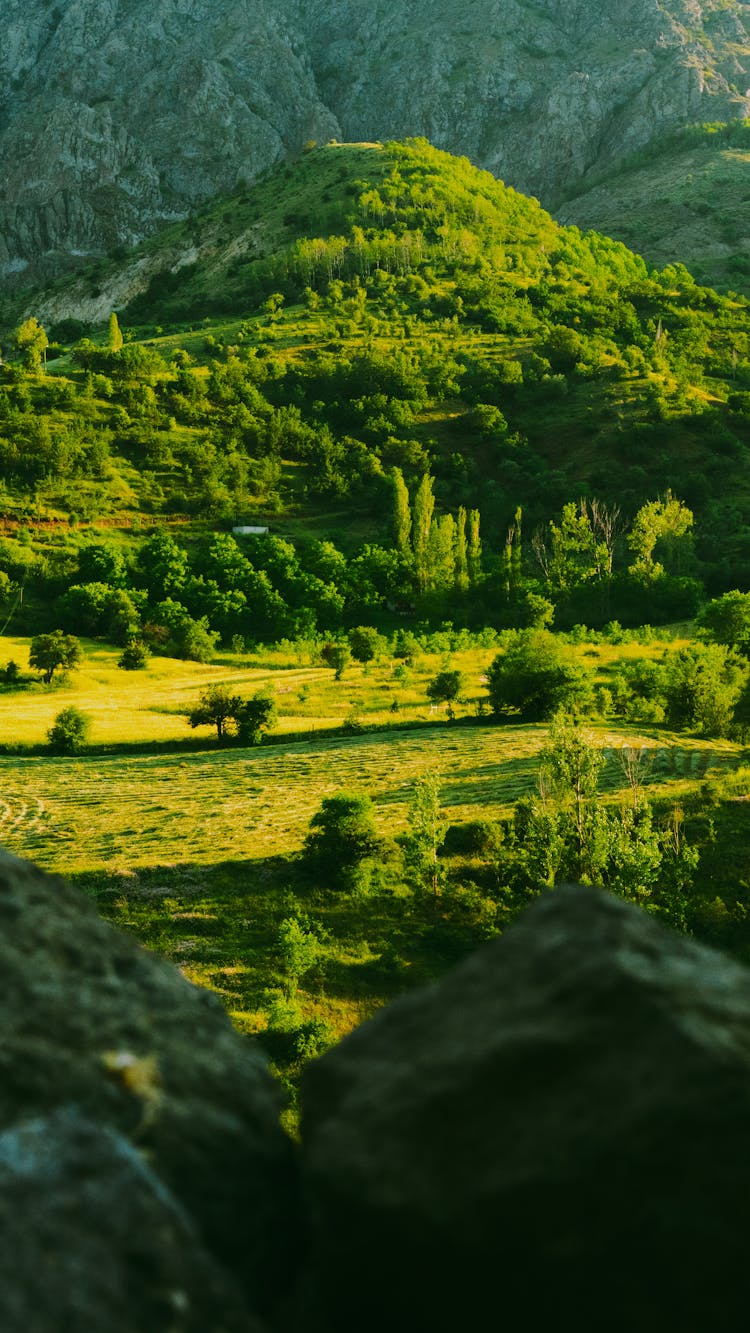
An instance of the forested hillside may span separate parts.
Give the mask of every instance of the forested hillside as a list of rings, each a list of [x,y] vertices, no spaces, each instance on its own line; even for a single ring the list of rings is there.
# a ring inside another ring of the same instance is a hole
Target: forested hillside
[[[17,326],[2,381],[0,450],[9,523],[0,558],[16,629],[59,621],[65,628],[131,636],[147,623],[174,645],[174,622],[183,616],[228,642],[235,634],[253,640],[402,617],[473,624],[545,623],[555,611],[556,624],[659,621],[691,615],[702,597],[750,581],[749,358],[746,302],[701,288],[680,265],[655,272],[618,242],[557,225],[539,206],[466,163],[415,142],[401,146],[327,146],[272,177],[260,191],[221,202],[128,260],[64,286]],[[145,267],[151,281],[102,328],[71,317],[49,319],[66,304],[105,300],[127,274]],[[101,555],[81,550],[76,527],[93,521],[115,526],[121,536]],[[266,537],[236,540],[227,529],[240,525],[272,528]],[[194,264],[174,264],[191,240],[204,247]],[[13,526],[36,520],[34,540]]]

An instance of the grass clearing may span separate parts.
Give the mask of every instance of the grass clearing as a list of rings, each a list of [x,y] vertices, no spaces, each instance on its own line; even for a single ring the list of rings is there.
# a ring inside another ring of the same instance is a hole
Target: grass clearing
[[[443,816],[452,825],[508,815],[516,799],[534,789],[546,725],[497,725],[476,716],[486,670],[496,649],[420,655],[412,666],[389,661],[349,668],[339,683],[329,669],[310,665],[308,650],[264,650],[251,657],[225,653],[208,666],[155,657],[146,671],[129,673],[116,668],[118,650],[88,640],[82,669],[53,689],[39,685],[0,694],[0,725],[5,743],[38,745],[55,714],[72,702],[92,717],[94,745],[121,747],[109,755],[100,748],[75,759],[36,753],[0,754],[0,841],[8,850],[73,879],[95,898],[104,915],[174,962],[188,979],[217,991],[239,1031],[260,1036],[277,1070],[292,1087],[310,1049],[299,1047],[300,1024],[323,1025],[328,1040],[342,1035],[402,990],[436,977],[482,939],[482,894],[446,894],[439,902],[388,883],[364,895],[333,893],[304,884],[295,861],[311,819],[325,797],[349,788],[372,796],[378,830],[389,838],[405,829],[414,779],[428,771],[441,775]],[[744,752],[732,742],[705,741],[649,727],[640,732],[603,723],[590,728],[606,751],[600,790],[605,801],[623,794],[627,782],[617,752],[625,744],[647,747],[654,755],[648,778],[660,796],[680,800],[708,777],[737,769]],[[211,732],[190,733],[183,714],[208,684],[222,680],[244,693],[273,688],[282,717],[274,743],[253,748],[219,747]],[[324,942],[320,961],[289,998],[278,934],[283,918],[302,910]],[[465,676],[464,698],[453,726],[426,701],[426,682],[448,662]],[[666,643],[578,646],[570,650],[603,674],[620,656],[659,655]],[[0,661],[27,662],[28,639],[0,640]],[[340,732],[347,716],[374,729],[347,735]],[[459,882],[470,863],[448,858]],[[155,742],[153,752],[127,751],[143,741]],[[195,749],[176,750],[175,741],[192,739]],[[291,1031],[283,1026],[289,1007],[295,1016]]]
[[[298,852],[310,820],[324,798],[344,789],[366,791],[372,796],[381,833],[391,836],[405,827],[413,779],[428,771],[442,775],[445,817],[453,823],[501,816],[537,783],[537,755],[547,736],[547,727],[482,725],[467,728],[443,726],[250,748],[208,749],[186,755],[142,755],[80,758],[0,757],[0,839],[9,850],[65,874],[81,871],[124,874],[154,865],[210,866],[222,860],[255,861]],[[617,731],[604,726],[591,729],[605,747],[607,758],[602,781],[602,792],[621,791],[625,782],[616,751],[625,744],[642,745],[655,751],[650,780],[679,795],[708,773],[736,766],[742,751],[730,742],[703,742],[668,733]]]

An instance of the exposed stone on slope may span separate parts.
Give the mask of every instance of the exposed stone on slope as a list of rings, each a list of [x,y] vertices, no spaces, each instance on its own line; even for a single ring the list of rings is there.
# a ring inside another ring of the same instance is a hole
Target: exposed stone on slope
[[[395,5],[389,0],[305,0],[311,55],[322,95],[337,117],[346,139],[425,134],[439,147],[466,154],[516,187],[550,202],[560,188],[660,137],[665,128],[700,120],[729,118],[746,114],[750,40],[746,6],[728,8],[716,0],[700,5],[691,0],[603,0],[544,0],[532,6],[521,0],[487,0],[467,6],[452,0],[412,0]]]
[[[149,954],[101,920],[88,900],[63,882],[5,854],[0,854],[0,1131],[21,1119],[49,1113],[61,1105],[74,1104],[88,1117],[128,1137],[147,1155],[151,1167],[184,1205],[211,1249],[244,1277],[259,1305],[278,1291],[279,1270],[287,1275],[295,1256],[296,1206],[290,1145],[279,1127],[276,1090],[259,1053],[234,1032],[216,997],[185,982],[169,964]]]
[[[125,1138],[81,1118],[73,1109],[22,1124],[0,1135],[0,1316],[3,1333],[185,1333],[257,1333],[261,1327],[247,1315],[240,1294],[202,1246],[186,1215]]]
[[[541,899],[505,937],[473,957],[440,984],[393,1004],[310,1068],[304,1092],[303,1138],[314,1247],[305,1298],[316,1330],[451,1330],[492,1326],[538,1330],[558,1327],[608,1331],[735,1330],[745,1323],[750,1096],[750,972],[667,931],[643,913],[596,890],[564,889]]]
[[[540,0],[534,6],[515,0],[336,0],[127,0],[0,0],[0,280],[17,284],[37,280],[87,256],[134,242],[210,195],[226,191],[301,147],[306,139],[343,136],[357,140],[423,134],[552,203],[558,192],[687,121],[727,119],[747,114],[750,61],[749,6],[725,0]]]
[[[307,137],[328,138],[337,132],[337,124],[318,99],[313,76],[281,14],[257,0],[69,0],[52,8],[42,0],[5,0],[0,7],[3,29],[0,70],[5,91],[0,107],[0,273],[20,281],[54,272],[76,255],[99,254],[121,243],[130,245],[168,220],[186,215],[198,200],[232,188],[302,146]]]

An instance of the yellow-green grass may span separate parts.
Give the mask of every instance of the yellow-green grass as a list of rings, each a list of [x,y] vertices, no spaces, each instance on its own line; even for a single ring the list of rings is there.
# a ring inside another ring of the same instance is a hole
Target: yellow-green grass
[[[349,788],[372,796],[379,831],[391,838],[405,827],[414,779],[427,772],[439,774],[445,820],[452,824],[507,815],[518,797],[536,788],[539,752],[548,735],[546,726],[500,726],[474,718],[473,725],[447,725],[442,709],[431,715],[424,687],[446,659],[424,653],[406,675],[390,660],[367,669],[352,665],[342,681],[281,649],[247,658],[224,654],[210,667],[155,657],[146,672],[125,673],[116,667],[117,650],[86,641],[84,666],[60,687],[0,694],[0,723],[5,741],[39,742],[55,713],[72,701],[92,717],[94,742],[172,741],[190,735],[183,714],[209,682],[225,681],[242,692],[273,687],[281,709],[280,728],[308,736],[253,748],[220,748],[208,731],[196,751],[92,754],[76,759],[24,754],[0,756],[0,843],[9,850],[83,882],[109,917],[175,962],[189,979],[218,991],[238,1028],[255,1033],[273,1024],[273,1005],[286,982],[278,953],[278,925],[301,892],[303,906],[328,933],[322,972],[307,977],[294,998],[304,1018],[324,1019],[340,1035],[406,986],[437,974],[480,936],[462,936],[463,917],[434,935],[447,910],[395,890],[363,899],[316,891],[310,899],[288,859],[300,851],[310,820],[323,798]],[[606,752],[602,799],[617,799],[626,789],[617,751],[625,744],[646,746],[654,755],[649,780],[677,800],[708,774],[736,767],[742,754],[732,742],[707,742],[655,729],[637,730],[601,723],[591,729]],[[450,655],[467,680],[461,715],[473,715],[493,649],[474,649]],[[576,647],[579,658],[604,669],[620,656],[662,652],[664,644]],[[325,735],[324,728],[339,724],[353,708],[383,729],[354,735]],[[0,661],[27,662],[28,640],[0,641]],[[387,728],[394,718],[425,721],[412,729]],[[294,1077],[299,1062],[278,1055],[278,1066]],[[393,697],[400,698],[399,715],[389,713]]]
[[[368,792],[374,799],[381,832],[390,836],[404,827],[414,778],[429,771],[440,774],[445,815],[453,822],[499,816],[537,781],[537,755],[546,738],[546,727],[485,725],[467,728],[443,726],[252,748],[207,749],[185,755],[120,755],[88,758],[8,757],[0,759],[0,839],[7,848],[62,872],[101,870],[123,872],[155,865],[210,865],[218,861],[258,860],[299,850],[311,818],[323,798],[344,789]],[[600,726],[593,733],[609,752],[602,788],[613,790],[625,785],[616,752],[625,744],[645,745],[656,753],[651,780],[672,785],[677,793],[710,770],[738,763],[739,748],[728,742],[701,742],[674,735],[640,735]]]
[[[440,721],[446,717],[445,707],[429,703],[426,690],[429,681],[446,663],[463,673],[463,689],[454,710],[458,718],[475,715],[486,695],[486,671],[497,649],[469,649],[447,654],[420,654],[412,667],[387,658],[366,667],[353,663],[338,682],[330,669],[310,665],[310,654],[300,653],[296,659],[287,651],[261,650],[254,656],[221,653],[210,666],[154,656],[145,671],[127,672],[117,667],[120,649],[83,639],[84,660],[81,668],[50,688],[38,681],[24,690],[0,693],[0,740],[5,745],[41,745],[58,711],[73,703],[90,717],[92,746],[168,742],[187,738],[186,714],[209,685],[221,683],[244,695],[260,690],[273,692],[280,712],[277,732],[311,736],[340,726],[348,719],[368,726]],[[624,658],[661,653],[666,645],[581,645],[570,650],[574,657],[599,671]],[[26,638],[0,637],[0,663],[15,660],[25,671],[31,642]],[[210,738],[209,728],[198,734]]]
[[[437,938],[432,931],[453,909],[396,892],[365,897],[306,891],[297,868],[282,859],[300,851],[311,817],[324,797],[348,788],[371,794],[379,831],[391,837],[405,827],[414,779],[427,772],[440,774],[444,819],[452,824],[507,815],[515,799],[537,787],[538,752],[548,736],[546,726],[481,726],[464,728],[443,726],[406,731],[278,746],[160,757],[138,756],[86,760],[0,759],[0,839],[7,848],[65,874],[73,874],[96,893],[105,915],[175,962],[189,979],[218,991],[238,1029],[252,1034],[266,1029],[285,979],[278,953],[278,926],[298,902],[328,934],[321,973],[306,978],[293,997],[303,1019],[322,1019],[341,1036],[405,987],[436,975],[482,937],[464,933],[461,915]],[[624,743],[648,746],[655,759],[648,779],[677,800],[706,776],[736,765],[739,749],[728,743],[708,744],[675,735],[626,733],[600,726],[593,733],[607,751],[601,786],[605,800],[626,796],[625,778],[617,753]],[[295,1058],[274,1057],[286,1075],[296,1076]]]

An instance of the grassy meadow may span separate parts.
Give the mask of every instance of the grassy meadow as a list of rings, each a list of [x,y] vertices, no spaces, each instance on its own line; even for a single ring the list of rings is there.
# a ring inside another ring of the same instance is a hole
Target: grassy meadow
[[[485,716],[485,673],[497,649],[477,647],[448,654],[422,653],[410,666],[387,658],[365,666],[353,663],[338,682],[329,668],[309,664],[312,651],[263,650],[255,656],[225,653],[211,666],[154,656],[145,670],[129,672],[117,668],[118,649],[85,640],[83,667],[47,687],[36,681],[0,694],[0,835],[8,849],[62,873],[126,874],[155,865],[210,866],[224,860],[258,860],[296,854],[321,799],[341,790],[363,790],[373,797],[382,834],[391,836],[403,830],[414,779],[427,771],[441,774],[444,815],[452,824],[500,816],[537,783],[537,754],[547,735],[544,725],[496,725]],[[626,782],[616,753],[625,745],[640,745],[653,752],[650,780],[680,792],[710,771],[738,764],[742,751],[734,741],[700,739],[649,727],[637,735],[628,726],[601,722],[591,729],[607,752],[602,791],[617,792]],[[213,728],[189,729],[185,715],[208,686],[219,682],[244,695],[263,689],[274,695],[280,718],[267,744],[249,748],[219,745]],[[91,719],[90,748],[80,757],[54,757],[45,752],[46,732],[58,712],[73,703]],[[569,651],[596,668],[602,681],[617,659],[662,652],[666,644],[630,645],[577,645]],[[462,673],[464,685],[451,722],[444,706],[429,703],[427,681],[448,664]],[[0,660],[27,661],[28,639],[0,639]]]
[[[305,1058],[341,1035],[404,988],[435,976],[502,924],[504,907],[460,882],[472,859],[465,851],[447,858],[451,885],[438,902],[413,896],[386,875],[367,895],[334,893],[306,884],[295,862],[312,817],[325,797],[348,789],[372,796],[378,832],[389,839],[405,829],[414,779],[427,772],[440,774],[443,820],[454,827],[507,815],[517,799],[537,785],[538,753],[548,735],[545,725],[496,725],[480,713],[484,674],[496,650],[477,648],[446,654],[423,653],[408,667],[389,659],[350,667],[338,683],[330,669],[310,664],[309,650],[264,650],[255,655],[224,654],[210,666],[154,657],[145,671],[127,672],[116,667],[118,650],[85,640],[83,667],[49,688],[34,682],[0,694],[0,837],[4,848],[73,879],[95,898],[103,914],[176,963],[188,979],[217,991],[240,1032],[260,1034],[277,1069],[292,1086]],[[743,751],[734,742],[696,739],[650,727],[640,733],[602,721],[590,728],[607,753],[601,784],[603,799],[618,799],[627,784],[617,752],[626,744],[646,747],[653,753],[649,779],[662,795],[681,799],[708,778],[738,767]],[[229,682],[239,693],[273,690],[279,710],[279,725],[268,743],[256,747],[220,746],[211,730],[190,731],[184,715],[209,683]],[[301,913],[321,940],[320,957],[291,993],[279,943],[281,921]],[[72,702],[92,719],[91,746],[79,757],[52,757],[43,748],[46,729],[58,711]],[[448,663],[463,674],[464,686],[454,722],[427,701],[426,682]],[[602,680],[619,656],[662,653],[665,642],[648,645],[578,645],[570,651],[595,664]],[[25,671],[29,641],[8,637],[0,642],[0,662],[14,659]],[[493,873],[474,864],[474,877]]]

